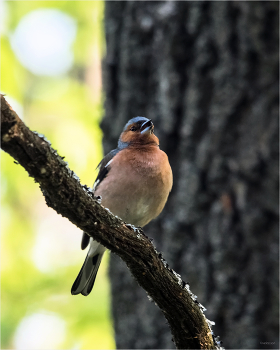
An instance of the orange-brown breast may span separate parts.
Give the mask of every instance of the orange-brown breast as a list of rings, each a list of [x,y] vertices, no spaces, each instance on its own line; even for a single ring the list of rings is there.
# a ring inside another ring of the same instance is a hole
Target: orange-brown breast
[[[114,214],[120,217],[126,222],[138,226],[143,226],[159,215],[165,204],[172,187],[172,174],[167,155],[156,146],[142,146],[138,148],[134,147],[129,147],[119,152],[113,159],[110,165],[111,168],[106,178],[100,183],[94,195],[102,197],[102,205],[110,210]]]

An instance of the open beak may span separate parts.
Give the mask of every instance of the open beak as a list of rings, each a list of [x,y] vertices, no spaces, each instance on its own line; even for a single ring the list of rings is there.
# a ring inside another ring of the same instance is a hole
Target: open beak
[[[140,129],[141,135],[147,134],[151,134],[154,128],[154,126],[151,120],[149,120],[147,121],[142,124]]]

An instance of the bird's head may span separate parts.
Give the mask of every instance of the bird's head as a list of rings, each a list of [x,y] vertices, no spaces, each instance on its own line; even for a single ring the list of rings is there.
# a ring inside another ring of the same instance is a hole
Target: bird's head
[[[159,142],[158,138],[154,134],[154,126],[152,121],[144,117],[135,117],[127,122],[124,128],[119,140],[119,144],[129,144],[142,145],[153,144],[158,146]]]

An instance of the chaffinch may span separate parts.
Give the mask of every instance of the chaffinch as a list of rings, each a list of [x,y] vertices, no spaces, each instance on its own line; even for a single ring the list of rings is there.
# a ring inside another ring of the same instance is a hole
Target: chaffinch
[[[127,223],[143,227],[160,214],[164,207],[172,187],[173,180],[171,168],[166,153],[159,149],[159,141],[154,132],[154,126],[151,120],[143,117],[135,117],[127,122],[120,136],[118,143],[118,147],[107,154],[103,159],[98,166],[99,172],[93,187],[94,195],[101,197],[101,204],[113,213],[123,219]],[[71,293],[75,295],[80,293],[86,296],[91,292],[101,260],[106,248],[99,243],[95,241],[84,232],[81,245],[81,249],[85,249],[90,242],[89,250],[84,263],[71,289]]]

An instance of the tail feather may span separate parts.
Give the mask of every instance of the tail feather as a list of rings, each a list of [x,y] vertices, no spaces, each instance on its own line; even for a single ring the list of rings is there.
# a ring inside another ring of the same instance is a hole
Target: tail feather
[[[104,251],[100,251],[95,253],[92,257],[89,250],[89,252],[86,258],[84,263],[71,289],[71,293],[72,295],[76,295],[80,293],[85,296],[87,296],[91,291],[93,287],[96,277],[102,258]]]

